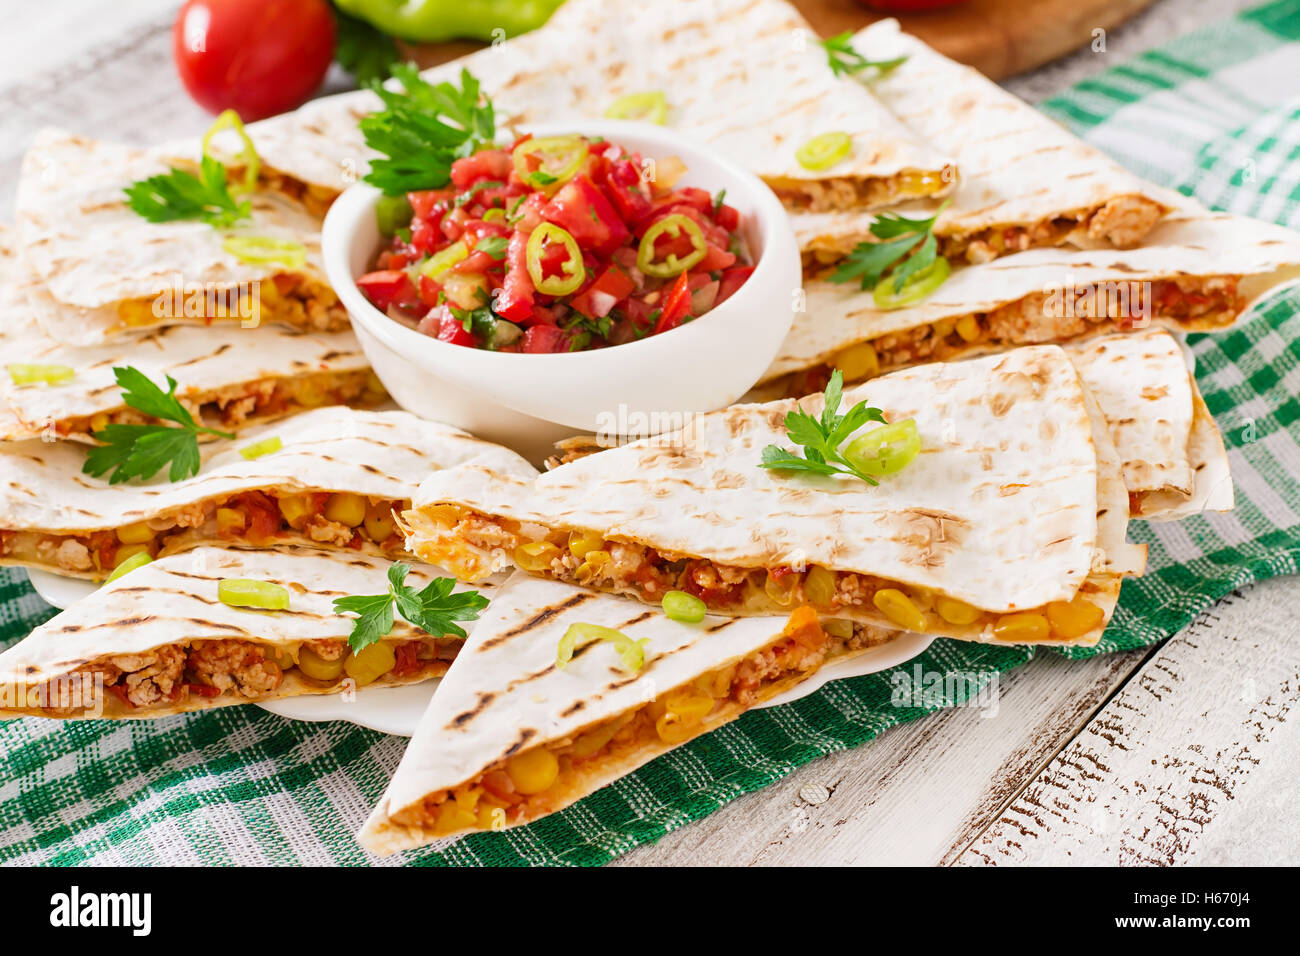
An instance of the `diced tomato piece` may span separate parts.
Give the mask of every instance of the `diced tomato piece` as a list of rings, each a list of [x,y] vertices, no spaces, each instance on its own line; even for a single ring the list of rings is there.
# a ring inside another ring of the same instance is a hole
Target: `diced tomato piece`
[[[609,314],[612,308],[635,290],[635,282],[623,269],[616,265],[611,265],[569,303],[575,311],[590,317],[603,317]]]
[[[493,309],[498,315],[515,322],[522,322],[531,317],[533,309],[534,287],[526,266],[526,249],[528,236],[521,232],[516,232],[509,240],[506,257],[506,271],[504,281],[495,298]]]
[[[396,663],[391,672],[394,677],[404,677],[415,673],[419,668],[419,644],[413,641],[409,641],[397,645],[394,650],[396,659]]]
[[[485,791],[498,801],[509,805],[513,805],[522,801],[523,797],[515,791],[513,782],[505,771],[499,769],[488,772],[483,778],[481,782]]]
[[[709,243],[706,248],[706,253],[704,257],[694,268],[705,273],[724,270],[733,265],[736,261],[735,255]]]
[[[413,219],[411,229],[411,246],[419,252],[428,255],[438,250],[444,244],[445,239],[441,226],[441,216],[437,220],[423,219]]]
[[[414,218],[425,219],[436,216],[435,209],[440,203],[446,204],[452,197],[452,192],[446,189],[411,192],[407,194],[407,200],[412,208]]]
[[[618,185],[611,182],[606,185],[606,194],[624,222],[634,228],[651,213],[652,205],[639,181],[629,186]]]
[[[589,250],[601,256],[607,256],[627,241],[631,233],[609,201],[591,181],[582,175],[566,183],[555,196],[542,210],[542,218],[563,228],[571,234],[583,250]]]
[[[663,309],[655,325],[653,333],[658,334],[678,327],[689,312],[690,304],[689,270],[681,273],[676,280],[664,302]]]
[[[440,226],[442,233],[449,241],[454,242],[460,239],[472,217],[464,207],[457,207],[443,217]]]
[[[721,276],[719,292],[715,302],[715,308],[736,292],[748,279],[755,270],[755,266],[739,266],[725,270]]]
[[[406,272],[401,270],[384,270],[365,274],[357,279],[357,284],[376,308],[386,312],[392,305],[401,306],[415,301],[418,297],[414,286]]]
[[[505,181],[512,167],[511,155],[503,150],[483,150],[468,156],[455,160],[451,165],[450,176],[452,182],[461,192],[480,180],[490,180]]]
[[[231,506],[245,513],[244,536],[255,543],[268,540],[276,536],[281,529],[283,521],[277,502],[265,493],[258,491],[248,491],[240,494],[232,499]]]
[[[441,318],[437,338],[441,341],[456,345],[473,347],[475,343],[474,335],[465,329],[462,321],[455,318],[450,312],[444,308]]]
[[[735,208],[725,204],[721,204],[713,217],[718,225],[729,232],[734,232],[739,228],[740,220],[740,214]]]
[[[452,272],[464,274],[485,273],[499,265],[499,261],[486,252],[477,250],[470,253],[468,257],[451,267]]]
[[[526,353],[548,353],[565,352],[568,348],[568,333],[554,325],[538,324],[529,327],[525,332],[522,342],[522,351]]]
[[[680,201],[692,206],[701,212],[711,212],[714,202],[712,195],[705,190],[697,187],[685,187],[676,191]]]
[[[419,295],[421,302],[427,306],[432,307],[438,305],[438,296],[442,289],[441,285],[436,282],[427,276],[421,275],[419,278]]]
[[[186,685],[189,691],[192,693],[205,698],[214,698],[220,696],[221,689],[211,685],[191,682]]]

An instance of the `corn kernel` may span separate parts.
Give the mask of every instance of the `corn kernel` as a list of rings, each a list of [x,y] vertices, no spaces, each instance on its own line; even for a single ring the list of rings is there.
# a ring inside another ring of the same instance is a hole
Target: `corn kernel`
[[[578,759],[589,757],[596,753],[606,746],[620,728],[620,724],[616,721],[609,721],[578,736],[569,750],[571,756]]]
[[[551,566],[552,561],[560,554],[560,549],[554,545],[544,541],[524,543],[516,548],[514,554],[514,561],[517,567],[524,571],[533,572],[548,570]]]
[[[342,657],[334,660],[326,660],[318,655],[308,647],[303,646],[299,652],[298,665],[300,671],[308,677],[323,682],[331,682],[336,680],[343,674],[346,658]]]
[[[803,591],[804,599],[809,603],[822,607],[828,607],[832,604],[837,588],[837,582],[835,573],[823,567],[814,565],[807,572],[803,581]]]
[[[367,646],[361,650],[346,656],[343,669],[359,686],[366,686],[393,669],[396,665],[396,655],[390,642],[381,640]]]
[[[110,422],[110,416],[106,413],[101,412],[92,416],[89,423],[89,431],[94,432],[103,430]]]
[[[945,596],[938,596],[935,600],[935,609],[939,616],[947,623],[957,625],[970,625],[977,621],[982,614],[980,610],[964,602]]]
[[[527,795],[539,793],[549,788],[557,779],[559,771],[558,760],[552,752],[543,747],[538,747],[510,757],[507,761],[505,769],[518,792]]]
[[[229,535],[241,533],[245,529],[246,521],[244,513],[236,509],[219,507],[216,514],[218,534]]]
[[[326,518],[331,521],[343,524],[349,527],[356,527],[362,524],[366,515],[366,501],[362,496],[350,493],[337,493],[331,495],[327,500],[324,513]]]
[[[477,815],[461,806],[455,800],[447,800],[439,806],[438,814],[434,826],[435,834],[449,834],[468,828],[477,826]]]
[[[570,533],[568,546],[571,553],[580,558],[585,557],[588,552],[601,549],[604,544],[604,539],[598,534],[591,532],[575,532]]]
[[[476,825],[479,830],[499,830],[505,828],[507,820],[505,810],[501,807],[483,803],[478,809],[476,817]]]
[[[116,535],[119,541],[124,544],[139,544],[151,541],[154,537],[154,532],[145,521],[117,528]]]
[[[390,502],[382,502],[367,506],[364,522],[364,529],[371,540],[377,543],[382,543],[392,536],[395,530],[395,525],[392,513],[392,508]]]
[[[123,545],[117,548],[114,557],[114,566],[141,552],[147,554],[152,558],[157,556],[158,547],[156,542],[152,540],[146,543]]]
[[[1050,633],[1050,624],[1045,616],[1035,613],[1014,613],[1001,616],[993,628],[994,635],[1001,641],[1019,643],[1047,640]]]
[[[154,300],[128,300],[118,304],[118,316],[124,325],[135,327],[159,324],[160,317],[155,315],[153,310]]]
[[[926,627],[926,619],[909,597],[900,590],[892,588],[884,588],[876,592],[873,597],[873,604],[890,622],[907,631],[924,631]]]
[[[298,382],[295,388],[295,396],[300,404],[306,407],[317,407],[325,404],[331,399],[328,391],[322,382],[309,378],[304,378]]]
[[[959,336],[966,342],[973,342],[979,337],[980,333],[979,323],[976,317],[972,315],[967,315],[957,321],[955,328]]]
[[[687,691],[675,694],[664,702],[665,710],[656,720],[656,731],[661,740],[670,744],[682,743],[697,733],[700,722],[713,710],[714,700],[711,695],[695,694]]]
[[[1105,616],[1103,609],[1076,595],[1070,602],[1052,602],[1047,605],[1047,617],[1054,635],[1061,638],[1070,639],[1081,637],[1100,626]]]
[[[295,529],[301,529],[312,511],[309,499],[304,496],[291,496],[280,497],[277,502],[280,513],[286,522]]]
[[[835,358],[834,365],[841,371],[845,381],[852,382],[872,377],[879,373],[879,362],[876,350],[870,343],[865,342],[842,350]]]

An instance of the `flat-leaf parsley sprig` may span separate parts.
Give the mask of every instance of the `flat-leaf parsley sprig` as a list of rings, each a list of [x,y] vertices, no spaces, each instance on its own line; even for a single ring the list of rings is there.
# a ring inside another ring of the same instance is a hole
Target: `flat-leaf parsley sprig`
[[[797,407],[787,413],[784,423],[789,438],[804,448],[803,456],[776,445],[768,445],[762,452],[761,467],[780,470],[812,472],[823,475],[848,474],[874,486],[878,484],[877,480],[848,459],[841,451],[841,446],[853,432],[870,422],[885,423],[882,410],[860,402],[843,415],[837,414],[842,398],[843,375],[837,369],[832,375],[824,394],[824,406],[820,417],[815,417]]]
[[[234,434],[199,425],[175,395],[177,382],[166,375],[167,392],[162,389],[136,368],[127,366],[113,368],[117,384],[123,388],[123,403],[148,417],[176,423],[176,427],[158,424],[109,424],[91,435],[103,444],[89,450],[82,471],[97,478],[109,472],[109,484],[117,484],[135,478],[150,478],[170,462],[169,480],[173,482],[198,474],[200,467],[198,434],[207,434],[230,439]]]
[[[832,37],[818,41],[826,52],[829,67],[836,76],[857,75],[865,70],[874,68],[876,75],[882,75],[895,69],[908,59],[906,55],[886,60],[869,60],[853,47],[851,40],[853,35],[851,31],[845,31]]]
[[[226,166],[212,156],[203,155],[199,176],[177,168],[136,182],[125,188],[129,208],[150,222],[157,223],[184,220],[197,220],[218,228],[230,227],[252,214],[250,201],[235,199],[228,186]]]
[[[450,166],[455,159],[467,156],[495,140],[495,114],[491,101],[482,96],[478,80],[463,68],[459,87],[450,82],[432,84],[422,79],[413,63],[393,66],[393,75],[403,89],[399,92],[374,83],[371,87],[384,103],[384,109],[361,118],[359,125],[367,146],[384,155],[372,161],[365,180],[390,196],[445,186],[450,180]]]
[[[454,622],[476,620],[480,612],[488,606],[488,599],[476,591],[454,592],[455,579],[444,577],[436,578],[420,591],[404,584],[411,567],[401,562],[391,565],[388,571],[389,590],[386,594],[344,597],[333,600],[333,607],[337,613],[357,613],[348,641],[353,651],[358,652],[378,641],[391,631],[395,621],[394,606],[404,619],[433,636],[448,636],[467,637],[466,631]]]

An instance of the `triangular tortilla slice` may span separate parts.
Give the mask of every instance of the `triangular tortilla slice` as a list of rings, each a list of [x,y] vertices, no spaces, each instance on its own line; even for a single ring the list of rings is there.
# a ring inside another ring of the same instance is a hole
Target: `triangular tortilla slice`
[[[161,387],[169,375],[178,382],[177,396],[209,426],[230,430],[287,416],[309,408],[331,404],[376,405],[389,400],[352,332],[306,333],[275,327],[254,330],[176,326],[136,332],[96,346],[70,347],[45,334],[33,315],[28,296],[45,294],[39,281],[19,258],[14,229],[0,225],[0,351],[5,363],[58,366],[73,370],[73,378],[56,385],[16,385],[8,369],[0,367],[0,441],[68,438],[89,443],[91,432],[112,423],[141,423],[145,418],[124,405],[112,368],[133,365]]]
[[[718,727],[812,675],[826,663],[851,657],[894,636],[875,627],[820,620],[805,608],[780,617],[736,618],[708,617],[698,624],[683,624],[628,599],[579,590],[564,584],[516,574],[501,587],[440,685],[386,791],[358,837],[367,849],[385,854],[474,829],[495,829],[527,823],[560,809],[693,738]],[[643,644],[644,665],[630,673],[610,643],[581,644],[563,669],[556,665],[558,643],[574,623],[609,627]]]
[[[1268,223],[1188,207],[1165,219],[1147,236],[1148,245],[1132,250],[1041,248],[953,270],[951,277],[923,302],[906,308],[884,311],[856,285],[813,280],[805,284],[806,299],[779,354],[760,381],[772,388],[763,394],[805,394],[819,389],[831,366],[841,368],[848,382],[917,362],[941,361],[1033,343],[1059,342],[1153,323],[1180,331],[1207,331],[1229,327],[1265,294],[1300,277],[1300,234]]]
[[[810,27],[793,7],[781,0],[682,0],[650,4],[621,0],[569,0],[543,28],[425,72],[429,80],[457,79],[462,68],[471,70],[496,105],[498,126],[600,118],[625,94],[662,92],[668,105],[667,125],[708,144],[760,176],[793,207],[820,209],[863,208],[890,205],[911,197],[946,194],[953,187],[952,159],[909,131],[856,80],[834,77]],[[364,171],[366,152],[354,122],[358,113],[374,109],[374,96],[349,95],[310,105],[297,113],[248,126],[249,132],[267,164],[288,177],[321,189],[340,188],[340,170]],[[826,170],[808,170],[795,159],[796,150],[813,137],[832,132],[848,133],[853,147],[845,159]]]
[[[796,404],[817,416],[822,397],[734,407],[696,417],[683,431],[647,439],[571,462],[539,476],[524,460],[465,463],[427,478],[403,520],[412,552],[470,581],[516,564],[528,571],[657,603],[668,589],[694,590],[719,614],[772,614],[803,601],[832,616],[973,640],[1094,642],[1107,617],[1075,605],[1091,625],[1078,633],[1068,623],[1049,634],[1023,614],[1044,615],[1050,605],[1079,599],[1105,611],[1118,591],[1119,575],[1141,572],[1145,551],[1123,542],[1129,508],[1117,457],[1101,416],[1063,350],[1052,346],[1021,349],[993,358],[906,370],[846,391],[843,410],[861,400],[882,409],[887,421],[916,419],[923,450],[905,469],[872,487],[859,480],[772,471],[758,467],[765,445],[791,446],[783,421]]]
[[[0,719],[25,715],[58,718],[151,718],[216,707],[296,696],[345,693],[363,686],[392,686],[424,681],[444,674],[464,640],[457,636],[432,636],[397,617],[381,648],[354,656],[346,643],[354,622],[332,609],[335,597],[386,593],[389,561],[373,556],[298,548],[243,550],[203,548],[145,565],[106,585],[41,626],[0,656]],[[218,600],[218,582],[230,577],[281,585],[291,593],[288,611],[258,611],[230,606]],[[405,582],[419,589],[440,574],[437,569],[414,564]],[[475,588],[490,598],[496,585],[486,581]]]
[[[156,556],[216,543],[263,546],[284,543],[306,544],[397,557],[406,553],[392,513],[407,508],[419,483],[433,471],[493,455],[497,448],[454,428],[403,412],[365,412],[331,406],[253,430],[239,438],[201,445],[202,465],[197,476],[169,483],[165,469],[148,481],[117,484],[81,473],[87,450],[83,444],[35,440],[0,444],[0,484],[9,490],[0,499],[0,563],[42,568],[84,578],[101,579],[132,554],[144,550]],[[278,441],[280,446],[249,459],[241,452]]]
[[[941,253],[953,262],[980,262],[1033,247],[1065,245],[1087,248],[1105,246],[1124,248],[1135,246],[1172,206],[1168,193],[1147,183],[973,69],[945,57],[914,36],[901,32],[896,20],[882,20],[859,32],[852,41],[856,49],[874,61],[906,57],[905,62],[869,84],[873,95],[919,137],[955,157],[961,180],[935,225]],[[823,268],[843,257],[859,242],[870,240],[872,217],[852,212],[799,213],[791,217],[807,266]],[[917,202],[897,211],[910,217],[927,218],[937,212],[938,202]]]
[[[258,190],[246,197],[252,206],[251,218],[225,230],[198,221],[150,222],[130,209],[123,191],[130,184],[181,166],[195,172],[195,165],[166,159],[164,152],[93,140],[56,129],[42,129],[24,159],[16,204],[23,254],[42,281],[47,294],[32,295],[32,307],[49,335],[70,345],[95,345],[129,330],[182,324],[254,326],[265,323],[318,333],[347,329],[347,313],[327,283],[320,255],[320,221],[302,205],[273,190]],[[297,267],[278,262],[248,262],[222,247],[230,236],[263,238],[294,243],[301,248],[306,262]]]
[[[1067,350],[1107,419],[1108,427],[1121,460],[1132,516],[1165,521],[1205,510],[1231,511],[1234,498],[1224,443],[1188,369],[1183,349],[1174,337],[1160,328],[1096,338],[1070,346]]]

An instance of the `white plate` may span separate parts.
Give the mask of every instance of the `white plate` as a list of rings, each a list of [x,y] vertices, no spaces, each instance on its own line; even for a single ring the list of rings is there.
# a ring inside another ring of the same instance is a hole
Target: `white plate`
[[[340,720],[389,734],[410,737],[439,683],[434,680],[404,687],[362,689],[349,697],[335,694],[289,698],[256,704],[268,711],[289,719],[313,722]],[[791,702],[809,695],[829,681],[866,675],[891,668],[921,654],[933,640],[933,635],[905,633],[889,643],[878,646],[853,659],[825,667],[807,680],[783,694],[758,706],[768,707]],[[95,583],[31,569],[29,575],[33,586],[41,597],[55,607],[64,608],[96,590]]]

